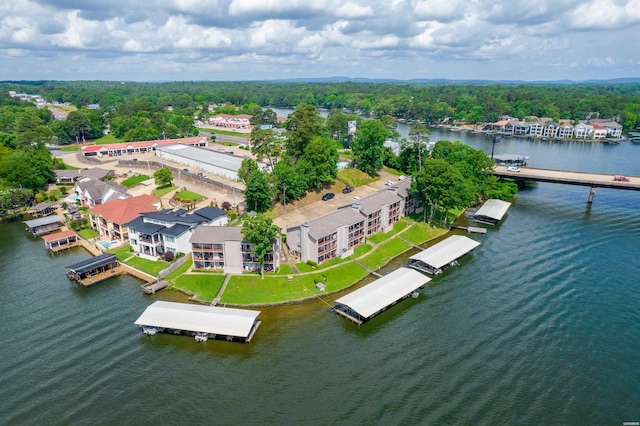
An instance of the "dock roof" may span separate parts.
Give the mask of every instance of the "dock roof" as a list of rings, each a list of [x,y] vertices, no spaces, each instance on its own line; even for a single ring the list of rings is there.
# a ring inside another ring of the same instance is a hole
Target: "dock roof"
[[[24,221],[25,225],[29,228],[35,228],[40,226],[44,226],[57,223],[64,223],[64,220],[60,216],[54,215],[26,221]]]
[[[73,264],[65,267],[67,270],[74,273],[81,274],[109,264],[117,261],[117,257],[113,254],[109,254],[107,253],[79,262]]]
[[[249,336],[260,311],[218,307],[161,301],[157,301],[148,306],[134,324],[144,326],[167,328],[185,331],[199,332],[246,338]]]
[[[70,237],[75,236],[77,237],[78,235],[75,231],[71,230],[67,230],[55,233],[46,235],[42,237],[43,240],[47,242],[51,242],[66,239]]]
[[[488,199],[483,205],[475,214],[474,216],[479,217],[483,217],[491,219],[495,221],[501,220],[511,205],[511,203],[504,201],[496,199]]]
[[[481,244],[465,236],[458,235],[454,235],[410,257],[411,260],[418,260],[434,268],[440,268],[457,259]]]
[[[346,295],[336,300],[337,303],[347,306],[364,318],[369,318],[388,306],[405,297],[431,280],[432,279],[412,269],[402,267],[377,280]]]

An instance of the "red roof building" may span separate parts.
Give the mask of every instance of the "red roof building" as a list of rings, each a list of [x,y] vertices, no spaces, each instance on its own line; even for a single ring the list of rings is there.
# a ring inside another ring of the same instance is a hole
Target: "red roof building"
[[[140,196],[124,199],[116,199],[103,204],[97,205],[89,210],[92,225],[101,235],[113,240],[124,242],[128,242],[128,228],[123,225],[138,217],[142,213],[157,211],[160,207],[160,199],[149,195],[142,195]]]
[[[205,147],[208,145],[206,137],[194,137],[190,138],[170,139],[160,140],[144,141],[110,144],[86,146],[81,149],[84,156],[113,156],[132,155],[136,153],[141,153],[154,151],[157,146],[177,144],[181,144],[200,147]]]

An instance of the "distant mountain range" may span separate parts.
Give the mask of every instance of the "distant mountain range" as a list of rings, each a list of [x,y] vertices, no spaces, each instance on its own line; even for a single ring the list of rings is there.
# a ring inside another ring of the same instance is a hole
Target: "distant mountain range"
[[[381,78],[377,79],[361,78],[354,78],[335,76],[336,77],[313,78],[300,78],[269,80],[265,81],[288,83],[292,82],[297,83],[330,83],[345,82],[368,83],[423,84],[477,84],[481,85],[492,84],[522,85],[539,84],[560,84],[564,85],[585,84],[611,84],[640,83],[640,77],[621,78],[602,80],[595,79],[578,81],[574,80],[534,81],[516,80],[485,80],[475,79],[463,80],[441,79],[410,79],[406,80],[396,79],[387,79]]]

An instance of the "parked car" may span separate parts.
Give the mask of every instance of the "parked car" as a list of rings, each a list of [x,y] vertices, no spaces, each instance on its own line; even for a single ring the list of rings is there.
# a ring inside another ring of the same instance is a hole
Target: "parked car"
[[[520,169],[518,167],[514,166],[508,166],[507,169],[507,171],[514,172],[520,172]]]
[[[330,192],[323,195],[322,198],[323,201],[327,201],[333,199],[335,196],[335,194]]]
[[[630,182],[630,179],[625,176],[615,176],[613,180],[615,181],[624,182]]]
[[[385,185],[390,186],[394,184],[394,182],[389,180],[388,179],[385,183]]]
[[[352,186],[348,185],[342,190],[342,193],[346,194],[350,193],[354,191],[354,188]]]
[[[398,178],[399,181],[402,181],[406,179],[407,177],[408,176],[400,175]]]

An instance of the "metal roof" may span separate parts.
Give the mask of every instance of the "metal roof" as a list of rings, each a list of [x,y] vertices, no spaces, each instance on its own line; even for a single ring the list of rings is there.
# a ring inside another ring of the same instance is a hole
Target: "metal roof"
[[[161,301],[157,301],[148,306],[135,323],[135,325],[167,328],[185,331],[208,333],[239,337],[248,337],[260,312],[259,311],[198,305]]]
[[[483,205],[475,214],[475,216],[480,216],[489,218],[498,221],[502,219],[511,205],[511,203],[504,201],[496,199],[488,199]]]
[[[56,223],[64,223],[64,220],[60,216],[54,215],[26,221],[24,221],[25,225],[29,228],[36,228],[36,227],[48,225]]]
[[[168,145],[170,146],[158,147],[157,152],[164,152],[191,160],[198,161],[207,164],[226,169],[237,173],[240,168],[243,158],[232,155],[220,153],[206,149],[184,145]]]
[[[422,286],[432,279],[412,269],[402,267],[377,280],[336,300],[337,303],[347,306],[360,315],[365,318],[369,318],[381,310],[408,295]]]
[[[458,235],[454,235],[410,257],[411,260],[418,260],[434,268],[439,268],[459,258],[481,244],[465,236]]]
[[[81,274],[111,263],[117,261],[117,257],[113,254],[103,254],[80,262],[78,262],[73,264],[65,267],[67,270],[76,273]]]

